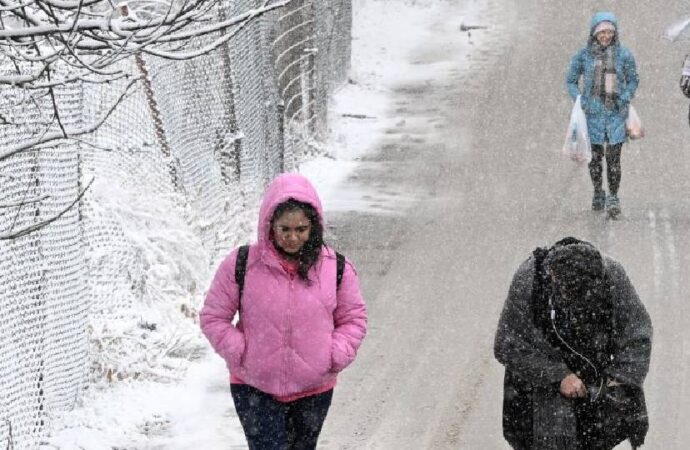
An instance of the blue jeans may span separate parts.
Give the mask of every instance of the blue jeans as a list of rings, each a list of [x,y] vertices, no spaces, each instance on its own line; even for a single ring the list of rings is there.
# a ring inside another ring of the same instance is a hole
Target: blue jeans
[[[287,403],[283,403],[276,400],[270,395],[244,384],[231,384],[231,392],[236,410],[245,434],[250,450],[310,450],[315,449],[320,432],[332,400],[333,389],[323,393],[303,398]]]

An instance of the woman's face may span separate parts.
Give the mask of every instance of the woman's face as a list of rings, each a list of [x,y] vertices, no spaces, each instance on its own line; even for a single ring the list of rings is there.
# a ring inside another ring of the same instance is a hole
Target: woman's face
[[[311,230],[311,222],[301,209],[287,211],[274,220],[273,225],[273,233],[276,245],[285,252],[289,254],[297,254],[302,248],[309,238]]]
[[[611,30],[603,30],[598,32],[595,36],[595,37],[597,41],[601,46],[605,47],[609,46],[612,42],[615,35],[615,31]]]

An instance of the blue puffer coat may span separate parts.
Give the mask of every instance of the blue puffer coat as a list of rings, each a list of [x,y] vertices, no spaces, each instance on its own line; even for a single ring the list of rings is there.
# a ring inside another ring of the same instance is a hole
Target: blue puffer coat
[[[566,77],[566,83],[569,94],[574,101],[580,93],[583,107],[587,118],[588,130],[592,144],[603,144],[607,139],[610,144],[623,143],[626,139],[625,121],[627,117],[629,104],[635,94],[639,81],[635,60],[630,50],[619,45],[619,29],[617,19],[612,13],[604,12],[598,12],[592,18],[588,45],[573,56]],[[592,52],[592,47],[595,40],[593,33],[596,26],[603,21],[612,22],[616,28],[616,35],[612,44],[615,48],[615,66],[619,89],[619,94],[615,108],[607,110],[600,98],[591,96],[595,66],[595,58]],[[582,92],[578,84],[581,76],[584,82]]]

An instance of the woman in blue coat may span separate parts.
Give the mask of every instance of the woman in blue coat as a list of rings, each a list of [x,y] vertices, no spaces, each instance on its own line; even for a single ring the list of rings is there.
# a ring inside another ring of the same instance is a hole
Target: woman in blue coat
[[[634,96],[639,82],[635,60],[630,50],[620,45],[617,19],[611,12],[597,12],[592,19],[588,44],[573,56],[566,77],[567,90],[573,101],[580,94],[583,109],[587,118],[588,129],[592,147],[592,160],[589,165],[590,173],[594,188],[592,210],[601,210],[605,208],[610,215],[616,217],[620,212],[620,203],[618,193],[621,177],[621,148],[627,137],[625,123],[630,102]],[[604,191],[602,161],[605,155],[606,160],[609,195]]]

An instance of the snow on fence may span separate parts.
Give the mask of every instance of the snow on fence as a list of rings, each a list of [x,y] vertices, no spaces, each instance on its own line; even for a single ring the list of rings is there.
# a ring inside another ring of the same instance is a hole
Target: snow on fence
[[[345,78],[350,65],[351,0],[295,0],[244,25],[224,46],[191,60],[177,61],[141,54],[118,63],[140,78],[120,100],[130,80],[124,79],[103,83],[77,82],[56,87],[52,97],[46,89],[27,90],[4,85],[0,97],[0,303],[3,309],[0,325],[0,449],[36,449],[52,419],[75,406],[85,385],[127,378],[173,379],[199,346],[194,315],[210,269],[234,242],[227,242],[235,227],[251,227],[238,219],[245,205],[255,202],[266,182],[279,172],[292,169],[308,155],[318,151],[325,134],[328,96]],[[62,128],[85,128],[104,115],[115,102],[117,106],[98,129],[77,139],[57,140],[4,158],[1,151]],[[228,1],[210,13],[227,19],[265,4],[258,0]],[[60,123],[51,115],[53,103],[59,105]],[[12,68],[0,60],[0,72],[9,73]],[[35,231],[32,227],[47,220],[51,223]]]

